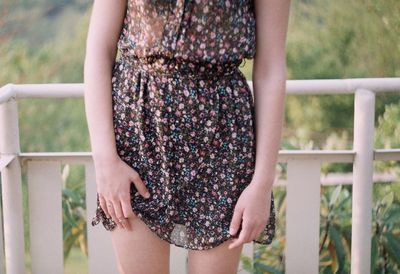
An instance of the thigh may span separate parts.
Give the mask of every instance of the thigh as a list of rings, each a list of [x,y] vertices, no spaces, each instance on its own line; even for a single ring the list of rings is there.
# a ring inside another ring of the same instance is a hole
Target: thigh
[[[232,241],[228,240],[217,246],[211,249],[205,250],[188,250],[188,264],[189,274],[236,274],[239,266],[240,256],[242,251],[243,245],[237,247],[231,250],[227,248]]]
[[[170,243],[158,237],[139,217],[136,216],[128,219],[132,230],[122,229],[118,227],[111,232],[112,243],[116,255],[118,267],[120,274],[140,274],[144,273],[149,274],[169,274]]]

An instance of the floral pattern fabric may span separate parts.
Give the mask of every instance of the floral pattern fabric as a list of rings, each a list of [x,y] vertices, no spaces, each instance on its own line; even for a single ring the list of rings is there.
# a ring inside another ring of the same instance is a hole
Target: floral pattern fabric
[[[172,244],[189,249],[201,250],[213,248],[232,237],[228,232],[235,205],[241,193],[251,181],[255,166],[255,118],[253,98],[245,77],[239,67],[244,58],[253,58],[255,53],[255,21],[252,0],[203,1],[199,0],[182,1],[128,0],[127,10],[118,45],[121,56],[115,61],[112,71],[112,98],[114,131],[118,155],[138,172],[152,195],[149,199],[142,198],[132,182],[130,192],[133,212],[158,236]],[[270,244],[275,234],[275,205],[272,192],[268,225],[254,242],[262,244]],[[106,217],[97,199],[96,213],[92,220],[92,226],[102,223],[106,230],[112,230],[117,227],[113,220]]]

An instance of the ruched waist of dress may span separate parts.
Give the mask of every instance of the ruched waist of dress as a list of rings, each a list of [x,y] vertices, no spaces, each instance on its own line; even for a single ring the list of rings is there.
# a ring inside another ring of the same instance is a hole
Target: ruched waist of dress
[[[192,61],[178,57],[171,57],[164,55],[153,55],[142,57],[143,56],[127,55],[121,55],[119,60],[122,62],[127,63],[135,69],[139,70],[144,73],[171,76],[181,76],[200,79],[213,79],[223,77],[232,74],[237,73],[242,60],[237,60],[221,63],[222,62]]]

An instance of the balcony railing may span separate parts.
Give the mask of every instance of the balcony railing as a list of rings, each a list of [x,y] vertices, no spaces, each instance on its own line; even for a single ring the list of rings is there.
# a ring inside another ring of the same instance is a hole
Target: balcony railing
[[[287,80],[287,94],[326,94],[355,93],[353,150],[280,150],[278,158],[279,163],[287,163],[287,181],[279,184],[286,186],[286,213],[285,268],[287,274],[313,274],[319,272],[319,244],[320,202],[321,164],[326,162],[353,163],[351,274],[370,273],[372,189],[373,181],[373,161],[400,160],[400,149],[373,149],[375,102],[375,94],[381,92],[400,92],[400,78],[368,78],[364,79],[318,80]],[[25,274],[24,255],[23,198],[21,183],[21,167],[27,169],[29,203],[30,249],[32,270],[33,274],[63,274],[62,195],[61,165],[67,163],[85,165],[86,201],[88,216],[95,211],[95,196],[96,192],[94,168],[90,152],[55,153],[51,152],[29,153],[20,151],[17,100],[21,98],[48,98],[83,97],[83,84],[31,84],[21,85],[7,84],[0,89],[0,167],[2,187],[3,222],[0,226],[0,267],[0,274],[5,268],[7,274]],[[105,230],[93,228],[88,224],[88,274],[117,273],[110,239]],[[186,250],[171,245],[171,274],[186,273]],[[243,254],[252,257],[253,245],[249,243],[244,246]],[[253,82],[248,81],[251,88]]]

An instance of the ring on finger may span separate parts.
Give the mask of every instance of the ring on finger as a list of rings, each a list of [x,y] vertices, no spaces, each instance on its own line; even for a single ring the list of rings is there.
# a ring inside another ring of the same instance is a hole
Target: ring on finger
[[[119,223],[121,223],[127,219],[128,218],[120,218],[118,219]]]

